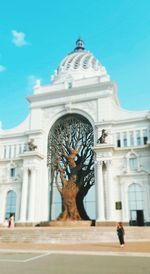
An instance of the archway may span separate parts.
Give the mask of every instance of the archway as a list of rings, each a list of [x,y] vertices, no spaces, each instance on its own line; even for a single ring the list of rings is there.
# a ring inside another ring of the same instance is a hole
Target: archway
[[[86,196],[88,192],[94,184],[94,157],[93,153],[92,148],[94,141],[93,128],[89,121],[84,117],[78,114],[68,114],[58,119],[52,127],[49,133],[48,140],[48,165],[51,169],[51,177],[53,180],[53,185],[52,187],[56,186],[57,190],[57,194],[56,195],[60,194],[61,204],[60,213],[57,219],[60,220],[88,220],[89,217],[85,209],[84,202]],[[51,199],[52,201],[52,194]]]

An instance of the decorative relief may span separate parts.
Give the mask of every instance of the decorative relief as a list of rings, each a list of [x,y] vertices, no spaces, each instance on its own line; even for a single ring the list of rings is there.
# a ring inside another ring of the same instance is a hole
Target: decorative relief
[[[106,156],[102,153],[97,153],[98,158],[104,158]]]
[[[72,110],[72,103],[71,102],[65,105],[65,110],[70,113]]]
[[[47,120],[51,119],[57,114],[61,111],[62,111],[62,106],[61,108],[59,107],[52,107],[50,108],[44,109],[43,118],[44,123],[46,118],[47,119],[49,119]]]
[[[90,112],[90,115],[94,121],[96,121],[97,113],[97,106],[96,101],[89,101],[91,102],[80,103],[75,105],[76,107],[77,108],[81,110],[83,110],[89,114]]]

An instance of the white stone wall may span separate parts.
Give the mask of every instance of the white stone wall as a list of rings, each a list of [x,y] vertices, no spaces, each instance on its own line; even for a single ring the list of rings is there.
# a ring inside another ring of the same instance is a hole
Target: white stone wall
[[[97,78],[87,80],[80,80],[79,83],[75,82],[73,88],[67,89],[64,84],[47,87],[40,87],[33,96],[27,97],[30,104],[30,113],[25,122],[16,128],[4,131],[0,131],[0,199],[1,203],[0,214],[0,223],[4,222],[6,201],[6,193],[12,189],[17,193],[17,206],[16,221],[21,221],[22,195],[25,168],[34,172],[35,187],[28,187],[28,198],[30,210],[26,209],[30,218],[23,220],[26,222],[31,221],[35,222],[46,221],[49,217],[49,190],[50,178],[48,178],[47,159],[47,142],[50,129],[57,120],[64,115],[70,113],[77,113],[82,115],[90,121],[93,127],[94,132],[95,146],[103,128],[108,131],[107,143],[111,146],[107,150],[99,148],[95,153],[96,163],[95,168],[96,172],[97,208],[97,218],[100,220],[112,221],[117,220],[129,221],[128,196],[128,187],[133,181],[142,184],[144,190],[145,212],[146,221],[150,221],[150,208],[149,204],[150,190],[150,146],[143,143],[143,131],[147,130],[148,143],[150,140],[150,127],[149,112],[131,112],[121,109],[116,92],[116,85],[111,82],[100,83]],[[138,164],[137,171],[131,172],[128,166],[128,157],[131,153],[137,154]],[[37,147],[36,152],[25,157],[24,149],[27,143],[32,137]],[[16,165],[17,169],[16,181],[12,181],[9,177],[10,168],[10,164]],[[99,184],[98,176],[103,177],[105,182],[104,197],[102,198],[100,192],[103,186]],[[104,161],[107,167],[107,171],[104,176],[100,173],[100,161]],[[115,210],[115,201],[122,201],[123,206],[122,210]],[[136,131],[140,132],[141,144],[137,144]],[[133,132],[134,138],[134,145],[131,145],[129,132]],[[120,133],[120,141],[121,147],[117,147],[117,134]],[[123,141],[126,133],[127,145]],[[31,202],[30,197],[32,197],[32,206],[30,206]],[[31,178],[30,184],[33,183]],[[104,199],[103,204],[101,199]],[[102,211],[101,206],[104,207]],[[102,156],[98,155],[105,154]]]

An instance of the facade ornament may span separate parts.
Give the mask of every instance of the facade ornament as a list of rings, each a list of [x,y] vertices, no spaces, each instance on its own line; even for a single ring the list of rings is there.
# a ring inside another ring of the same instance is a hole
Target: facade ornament
[[[41,83],[40,79],[36,79],[36,80],[35,84],[34,89],[39,89],[41,87]]]
[[[112,163],[112,161],[113,160],[109,159],[105,161],[107,162],[105,163],[107,168],[111,167]]]
[[[97,143],[104,144],[106,144],[106,138],[108,135],[108,134],[105,129],[102,129],[102,132],[100,137],[97,141]]]
[[[80,38],[78,38],[76,42],[76,49],[75,47],[74,52],[81,51],[83,51],[85,49],[84,46],[84,41]]]
[[[98,166],[103,166],[103,160],[98,159],[98,160],[95,161],[95,164]]]
[[[65,109],[67,112],[71,112],[72,110],[72,103],[70,101],[69,103],[65,105]]]
[[[34,144],[34,139],[30,139],[30,140],[27,144],[27,151],[35,151],[36,148],[37,150],[37,145]]]

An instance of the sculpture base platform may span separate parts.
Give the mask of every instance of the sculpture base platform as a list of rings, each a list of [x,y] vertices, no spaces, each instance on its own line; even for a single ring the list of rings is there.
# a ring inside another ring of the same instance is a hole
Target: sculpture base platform
[[[17,227],[81,227],[89,227],[93,226],[102,227],[113,227],[117,225],[117,221],[97,221],[93,220],[83,221],[85,220],[77,221],[60,221],[55,220],[51,221],[48,221],[36,223],[28,222],[30,223],[23,223],[19,222],[14,225]],[[123,225],[127,226],[130,224],[127,222],[123,222]]]
[[[94,221],[91,220],[87,221],[70,221],[72,220],[68,221],[61,221],[53,220],[55,221],[46,222],[42,222],[41,221],[40,226],[44,226],[59,227],[89,227],[94,225]]]

